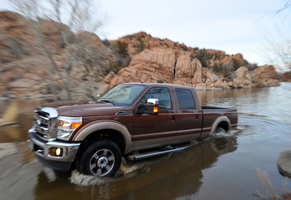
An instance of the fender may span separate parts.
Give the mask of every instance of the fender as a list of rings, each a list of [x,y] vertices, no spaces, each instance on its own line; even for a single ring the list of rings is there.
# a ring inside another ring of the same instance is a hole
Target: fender
[[[230,130],[231,126],[230,120],[225,116],[221,116],[217,118],[212,125],[211,132],[210,130],[210,135],[213,135],[219,123],[223,122],[227,122],[228,130]]]
[[[125,142],[125,154],[130,152],[132,148],[132,144],[131,135],[126,127],[127,126],[125,126],[118,122],[113,120],[98,120],[100,121],[95,121],[87,124],[83,127],[73,136],[72,141],[83,141],[87,136],[96,131],[104,129],[112,129],[117,131],[121,133]]]

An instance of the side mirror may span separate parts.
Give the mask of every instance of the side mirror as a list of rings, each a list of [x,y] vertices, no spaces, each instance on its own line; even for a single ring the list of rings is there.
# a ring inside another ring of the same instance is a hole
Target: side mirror
[[[152,98],[148,99],[146,104],[139,104],[137,107],[137,112],[135,113],[141,114],[145,113],[151,115],[158,115],[159,113],[159,100],[157,99],[150,99]]]
[[[150,104],[159,105],[159,100],[158,99],[150,98],[147,100],[147,104]]]
[[[95,98],[96,102],[101,96],[101,94],[97,94],[96,96],[96,100]]]

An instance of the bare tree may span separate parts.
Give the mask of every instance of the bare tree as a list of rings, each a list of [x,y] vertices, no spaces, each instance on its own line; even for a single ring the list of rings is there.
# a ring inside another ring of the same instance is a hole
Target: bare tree
[[[275,13],[278,14],[283,11],[285,10],[290,9],[291,6],[291,1],[289,0],[287,0],[283,7],[283,8],[280,9]],[[290,11],[290,10],[288,12],[289,15]]]
[[[37,40],[36,44],[39,51],[35,54],[40,54],[44,56],[46,60],[44,64],[47,73],[46,80],[56,101],[60,96],[60,92],[64,92],[64,99],[71,99],[73,90],[73,77],[75,72],[85,67],[85,74],[92,77],[86,81],[96,81],[99,72],[105,67],[105,63],[101,60],[108,55],[98,47],[98,41],[96,42],[96,35],[91,33],[96,31],[102,24],[100,20],[96,17],[96,6],[93,5],[91,0],[10,0],[17,10],[20,13],[30,21],[29,25]],[[58,44],[51,44],[56,41],[50,41],[48,36],[47,36],[43,25],[48,22],[50,22],[50,27],[58,29],[61,38]],[[56,56],[58,54],[62,54],[64,58],[62,65],[57,61]],[[59,48],[53,48],[59,45]]]
[[[272,63],[277,64],[282,67],[283,67],[284,71],[289,70],[287,71],[291,71],[291,41],[290,34],[289,23],[285,24],[287,23],[290,16],[291,8],[291,1],[287,0],[281,9],[278,10],[274,13],[275,17],[279,17],[279,15],[283,18],[282,23],[284,25],[276,24],[275,27],[274,27],[276,31],[272,33],[272,31],[266,31],[265,38],[267,42],[267,48],[265,52],[264,52],[271,61]]]

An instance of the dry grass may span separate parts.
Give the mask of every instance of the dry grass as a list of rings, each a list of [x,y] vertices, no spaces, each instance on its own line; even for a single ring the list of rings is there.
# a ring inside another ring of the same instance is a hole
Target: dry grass
[[[265,190],[265,195],[258,191],[254,194],[253,195],[259,198],[269,200],[291,200],[291,193],[286,191],[288,184],[288,178],[286,178],[282,185],[282,189],[280,190],[275,186],[270,177],[268,173],[259,169],[256,169],[257,172],[261,183]]]

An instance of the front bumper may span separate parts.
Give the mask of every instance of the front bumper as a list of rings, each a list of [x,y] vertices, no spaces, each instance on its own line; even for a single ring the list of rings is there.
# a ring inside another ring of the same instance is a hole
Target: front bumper
[[[37,158],[45,165],[53,169],[57,170],[66,171],[70,169],[71,165],[74,161],[78,150],[81,143],[74,143],[62,142],[53,140],[45,141],[41,140],[36,134],[36,132],[33,128],[28,131],[28,132],[30,136],[29,145],[30,150],[34,152]],[[53,148],[60,148],[62,153],[60,156],[52,155],[51,154],[51,149],[55,149]]]

